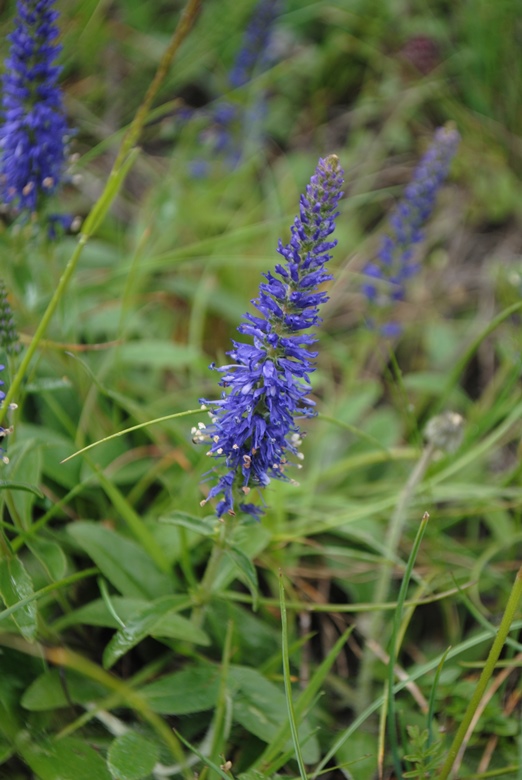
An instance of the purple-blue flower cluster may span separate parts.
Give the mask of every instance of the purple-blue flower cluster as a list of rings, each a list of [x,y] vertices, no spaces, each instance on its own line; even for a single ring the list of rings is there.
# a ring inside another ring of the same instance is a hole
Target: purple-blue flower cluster
[[[370,279],[363,284],[362,291],[371,302],[383,307],[391,307],[395,301],[404,299],[406,281],[416,273],[419,267],[414,254],[415,245],[423,240],[422,226],[430,216],[435,204],[437,193],[447,175],[460,139],[458,132],[453,127],[442,127],[436,131],[432,144],[416,169],[412,180],[390,219],[388,232],[383,236],[377,259],[364,265],[363,271]],[[400,327],[397,323],[389,322],[381,329],[384,335],[394,335],[400,331]]]
[[[207,126],[199,135],[202,145],[208,149],[212,157],[224,160],[230,168],[235,168],[242,157],[248,139],[262,139],[262,122],[266,113],[266,100],[264,95],[257,90],[251,105],[246,106],[240,102],[235,103],[228,99],[220,99],[208,108],[192,110],[184,108],[177,115],[183,122],[196,117],[207,119]],[[228,76],[229,86],[233,89],[238,89],[248,84],[257,72],[265,70],[270,64],[270,43],[275,22],[280,10],[281,0],[259,0],[254,9],[244,33],[242,43]],[[209,167],[207,160],[199,159],[192,162],[190,166],[194,178],[202,178],[207,175]]]
[[[253,12],[244,34],[241,48],[236,58],[233,66],[229,74],[229,82],[232,88],[238,88],[243,86],[251,80],[256,70],[263,66],[268,60],[268,50],[274,22],[279,12],[280,0],[260,0]]]
[[[313,358],[318,354],[310,349],[317,339],[307,331],[321,322],[319,307],[329,296],[319,288],[332,277],[324,268],[331,256],[330,251],[338,242],[328,239],[334,230],[343,182],[343,172],[337,157],[333,155],[321,160],[300,201],[300,212],[291,229],[291,240],[286,246],[280,241],[277,250],[286,262],[276,265],[274,273],[266,273],[257,298],[252,301],[259,314],[246,313],[237,331],[251,338],[252,343],[233,342],[232,363],[217,369],[223,375],[220,383],[225,389],[220,400],[201,400],[205,407],[210,407],[211,425],[200,424],[193,431],[195,442],[210,442],[209,456],[223,462],[227,472],[220,476],[203,503],[220,496],[216,509],[217,515],[234,514],[235,495],[240,496],[239,508],[255,517],[263,512],[256,505],[244,502],[252,487],[266,487],[272,478],[287,480],[288,453],[299,458],[300,431],[296,419],[315,415],[314,402],[306,396],[310,390],[309,374],[314,370]]]
[[[60,182],[65,164],[68,131],[58,79],[61,68],[54,63],[61,48],[55,41],[59,33],[56,23],[58,12],[53,9],[54,0],[18,0],[14,32],[9,37],[11,44],[9,55],[5,63],[6,71],[3,77],[2,115],[3,123],[0,129],[0,179],[2,200],[20,210],[37,211],[41,199],[55,191]]]

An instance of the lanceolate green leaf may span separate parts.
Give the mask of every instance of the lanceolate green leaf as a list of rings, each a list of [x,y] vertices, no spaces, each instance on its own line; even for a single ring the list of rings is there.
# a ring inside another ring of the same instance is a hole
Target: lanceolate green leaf
[[[159,748],[158,744],[133,731],[129,731],[115,739],[108,751],[108,766],[115,780],[138,780],[149,776],[157,761],[159,753]]]
[[[38,742],[34,741],[26,733],[21,735],[18,744],[18,749],[23,758],[40,780],[111,780],[111,776],[101,755],[82,739],[71,737],[60,740],[43,740]]]
[[[258,581],[256,568],[250,559],[239,547],[232,546],[226,550],[227,554],[231,557],[236,565],[243,574],[252,595],[253,605],[254,612],[257,610],[258,595]]]
[[[0,561],[0,594],[7,608],[13,607],[23,600],[34,596],[34,591],[31,578],[20,559],[15,557]],[[30,641],[35,638],[37,627],[37,609],[35,601],[30,601],[12,613],[12,617],[24,637]]]
[[[150,635],[180,638],[193,643],[206,645],[210,642],[204,631],[194,625],[187,619],[175,614],[179,610],[185,609],[192,603],[189,598],[177,596],[170,596],[147,605],[127,621],[126,627],[119,630],[111,640],[105,649],[103,656],[103,663],[105,668],[109,668],[122,656],[146,637]]]
[[[219,669],[211,664],[203,666],[193,666],[163,677],[141,688],[140,693],[147,701],[152,710],[158,713],[172,715],[183,715],[212,709],[216,703],[219,690]]]
[[[107,579],[126,597],[153,599],[172,592],[172,580],[168,575],[160,571],[148,555],[136,542],[93,522],[83,521],[68,525],[68,532],[93,560]]]

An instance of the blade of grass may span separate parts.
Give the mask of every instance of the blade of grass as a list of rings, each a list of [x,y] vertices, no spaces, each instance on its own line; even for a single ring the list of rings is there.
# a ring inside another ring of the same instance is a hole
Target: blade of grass
[[[98,476],[98,478],[103,488],[110,499],[114,507],[119,513],[137,539],[161,571],[168,573],[171,571],[171,566],[162,548],[142,520],[111,480],[108,479],[99,467],[93,466]]]
[[[436,414],[444,408],[453,389],[457,383],[464,369],[484,340],[489,335],[506,320],[511,316],[522,309],[522,302],[517,302],[501,312],[489,322],[487,326],[472,342],[462,357],[458,360],[450,374],[446,387],[443,392],[435,409]]]
[[[395,684],[393,688],[393,693],[400,693],[410,682],[414,682],[437,668],[443,658],[450,660],[486,641],[490,638],[492,632],[488,630],[461,643],[457,646],[440,654],[430,661],[416,668],[407,678]],[[354,720],[351,724],[338,738],[322,759],[311,776],[310,780],[315,780],[337,752],[345,743],[365,722],[368,718],[382,706],[385,697],[381,695],[362,713]],[[511,629],[514,631],[522,628],[522,619],[512,624]]]
[[[395,720],[395,698],[393,693],[395,673],[395,664],[398,652],[398,640],[405,601],[415,562],[428,524],[429,515],[426,511],[423,516],[412,547],[399,593],[398,602],[394,615],[388,667],[388,730],[393,761],[397,777],[401,777],[402,772]]]
[[[295,704],[294,709],[296,717],[305,717],[306,712],[310,707],[314,699],[318,693],[339,653],[355,627],[351,625],[338,639],[318,668]],[[280,766],[273,763],[278,753],[283,750],[290,734],[288,723],[284,723],[265,750],[255,763],[253,768],[262,766],[268,775],[279,770]],[[300,643],[294,642],[288,649],[289,655]]]
[[[134,431],[159,423],[173,419],[197,414],[201,414],[201,409],[194,409],[171,414],[143,422],[127,428],[110,435],[88,445],[68,456],[60,462],[64,463],[74,458],[79,455],[84,453],[104,443]]]
[[[231,780],[230,775],[228,774],[219,766],[209,758],[202,753],[179,733],[175,728],[173,732],[182,744],[199,757],[204,764],[215,771],[223,780]]]
[[[56,590],[61,589],[80,580],[99,574],[98,568],[90,568],[69,576],[45,586],[32,594],[0,612],[0,622],[28,604]]]
[[[281,570],[279,576],[279,585],[280,603],[282,634],[282,655],[284,682],[288,713],[291,734],[299,770],[302,780],[307,780],[307,774],[300,746],[292,696],[290,666],[288,650],[288,630],[284,588]]]
[[[436,670],[432,687],[430,693],[429,703],[427,717],[427,724],[428,734],[427,747],[429,748],[433,741],[433,730],[432,726],[434,718],[437,688],[441,673],[449,652],[451,648],[448,648],[444,654]]]

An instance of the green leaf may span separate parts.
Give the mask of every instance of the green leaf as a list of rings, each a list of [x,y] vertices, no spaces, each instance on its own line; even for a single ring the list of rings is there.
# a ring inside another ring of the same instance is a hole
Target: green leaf
[[[115,634],[105,649],[103,656],[103,664],[105,668],[109,668],[121,657],[140,642],[147,636],[178,638],[197,644],[209,645],[209,640],[206,634],[187,619],[175,614],[168,614],[188,607],[191,601],[185,597],[175,596],[169,596],[147,605],[130,618],[127,624]]]
[[[143,548],[155,563],[160,571],[166,573],[170,573],[170,565],[164,551],[142,519],[111,480],[107,478],[101,469],[97,468],[97,476],[101,484],[113,505]]]
[[[18,443],[16,450],[16,456],[9,465],[8,477],[22,483],[36,486],[41,482],[42,460],[41,446],[33,440]],[[32,508],[37,494],[37,490],[24,491],[16,491],[12,495],[15,511],[23,528],[27,529],[32,523]]]
[[[40,780],[111,780],[111,776],[102,757],[82,739],[69,737],[54,741],[49,741],[37,743],[31,741],[26,731],[16,745],[23,758]]]
[[[256,568],[250,559],[241,549],[236,546],[232,546],[226,549],[226,553],[233,559],[236,565],[245,576],[247,584],[252,596],[253,601],[252,606],[253,610],[256,611],[258,602],[258,581]]]
[[[268,744],[272,741],[281,727],[288,719],[286,699],[282,691],[257,670],[242,666],[231,665],[229,673],[229,679],[238,689],[233,700],[233,717],[235,721],[257,737]],[[299,739],[303,756],[306,763],[315,763],[319,758],[319,748],[317,740],[307,722],[302,720],[298,729]],[[292,748],[292,743],[288,740],[285,750]]]
[[[25,491],[33,493],[37,497],[43,499],[44,495],[37,486],[29,484],[24,482],[20,482],[9,480],[0,480],[0,490],[10,490]]]
[[[117,780],[138,780],[149,775],[157,762],[159,754],[159,746],[155,743],[135,732],[129,731],[113,741],[108,752],[108,765],[112,775]]]
[[[66,572],[67,566],[67,560],[65,554],[62,549],[57,543],[50,540],[34,536],[27,540],[27,546],[39,561],[49,576],[51,580],[57,581],[63,578]]]
[[[97,599],[84,606],[70,612],[56,620],[52,625],[53,630],[59,632],[73,625],[83,624],[117,629],[121,626],[112,615],[103,599]],[[119,596],[111,596],[111,602],[118,616],[125,623],[139,610],[145,607],[149,602],[143,599],[132,599]]]
[[[99,683],[91,680],[73,671],[69,670],[62,672],[56,669],[52,669],[43,673],[32,682],[22,696],[21,703],[24,708],[31,711],[46,711],[64,707],[69,707],[73,704],[83,704],[95,701],[107,694],[107,689]]]
[[[171,369],[187,365],[194,362],[200,355],[193,347],[176,344],[162,340],[140,340],[126,343],[118,348],[118,357],[123,363],[143,365],[159,369]]]
[[[89,555],[107,579],[125,596],[132,598],[144,598],[148,600],[169,594],[172,590],[172,580],[168,575],[159,571],[145,551],[137,543],[93,522],[83,521],[68,525],[67,531],[74,539]]]
[[[358,729],[360,730],[353,734],[349,742],[339,747],[335,755],[336,762],[342,767],[350,768],[351,776],[360,780],[373,780],[376,776],[378,768],[378,759],[379,749],[377,736],[364,731],[363,729]]]
[[[1,736],[0,739],[0,765],[4,763],[14,754],[15,750],[14,746],[9,742],[5,741]]]
[[[71,380],[67,377],[60,377],[56,378],[48,377],[41,377],[39,378],[27,383],[24,388],[25,393],[30,394],[39,394],[44,391],[47,392],[52,392],[57,390],[68,389],[68,390],[73,386]]]
[[[24,446],[28,440],[38,443],[44,455],[42,462],[42,472],[64,488],[71,489],[79,483],[80,462],[63,464],[59,462],[69,454],[73,445],[71,439],[51,429],[25,422],[17,425],[17,437],[16,448]],[[10,457],[14,458],[14,448],[10,447]]]
[[[217,520],[216,516],[212,516],[202,519],[183,512],[176,511],[172,515],[160,517],[160,522],[166,524],[184,527],[201,535],[208,536],[214,535],[216,531]]]
[[[31,578],[22,563],[17,557],[0,561],[0,594],[6,606],[10,607],[15,605],[22,600],[33,595],[34,591]],[[36,602],[30,602],[13,613],[12,618],[26,639],[32,641],[36,635],[37,625],[37,611]]]
[[[240,550],[246,555],[249,560],[252,560],[264,550],[270,542],[271,538],[271,533],[261,523],[236,528],[233,538],[233,547]],[[217,592],[227,587],[227,585],[237,578],[237,562],[231,556],[227,556],[222,559],[219,571],[215,578],[212,591]]]
[[[140,694],[144,696],[152,710],[158,713],[168,715],[183,715],[213,709],[216,704],[219,691],[219,669],[213,666],[194,667],[168,675],[146,685],[140,689]]]

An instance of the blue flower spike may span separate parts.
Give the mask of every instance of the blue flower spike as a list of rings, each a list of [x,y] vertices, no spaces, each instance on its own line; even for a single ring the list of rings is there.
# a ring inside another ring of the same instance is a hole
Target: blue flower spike
[[[0,177],[2,200],[16,210],[34,212],[39,209],[41,201],[53,193],[60,183],[66,162],[68,130],[58,78],[62,69],[54,63],[61,49],[55,41],[58,35],[56,20],[59,13],[53,9],[54,0],[18,0],[14,31],[9,37],[11,44],[9,55],[5,63],[2,106],[3,123],[0,129]]]
[[[416,169],[411,182],[407,187],[402,198],[391,216],[387,233],[383,236],[377,257],[363,267],[363,273],[369,278],[362,286],[362,291],[372,305],[391,310],[395,302],[404,299],[407,281],[420,269],[414,251],[415,245],[423,240],[422,226],[429,218],[435,205],[437,194],[448,174],[451,163],[459,144],[460,136],[453,126],[449,125],[436,130],[432,144]],[[386,337],[393,337],[400,334],[401,326],[395,322],[389,322],[381,327],[381,334]]]
[[[289,456],[300,460],[304,457],[298,450],[302,435],[296,420],[315,416],[314,403],[308,396],[311,389],[309,375],[316,369],[313,362],[318,353],[309,348],[318,340],[308,330],[320,324],[319,306],[329,299],[321,287],[333,277],[324,269],[337,242],[328,238],[334,232],[338,203],[342,194],[343,172],[337,156],[332,155],[320,160],[300,202],[300,213],[291,228],[291,240],[284,246],[280,240],[277,251],[285,261],[275,266],[275,271],[264,274],[265,281],[260,284],[258,297],[252,301],[259,314],[245,314],[237,331],[250,338],[251,343],[233,342],[230,364],[217,369],[222,375],[220,384],[224,389],[220,400],[200,399],[204,409],[209,409],[211,425],[200,424],[192,430],[195,443],[211,443],[207,454],[224,467],[225,473],[219,476],[219,469],[209,473],[219,477],[202,504],[220,496],[216,511],[218,517],[235,514],[236,498],[240,510],[257,518],[264,512],[257,505],[243,502],[253,487],[264,489],[272,478],[291,482],[286,472],[290,465]]]
[[[232,69],[229,75],[229,82],[232,88],[238,88],[247,84],[253,77],[256,70],[268,60],[268,51],[274,23],[280,10],[280,0],[259,0],[253,12],[244,34],[241,48],[236,58]]]

